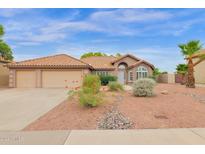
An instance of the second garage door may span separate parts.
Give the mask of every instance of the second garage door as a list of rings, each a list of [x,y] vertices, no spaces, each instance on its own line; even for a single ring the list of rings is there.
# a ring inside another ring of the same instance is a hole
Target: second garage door
[[[62,71],[58,70],[60,71],[42,71],[42,87],[45,88],[67,88],[71,89],[80,86],[82,82],[82,72],[81,70],[77,71]]]

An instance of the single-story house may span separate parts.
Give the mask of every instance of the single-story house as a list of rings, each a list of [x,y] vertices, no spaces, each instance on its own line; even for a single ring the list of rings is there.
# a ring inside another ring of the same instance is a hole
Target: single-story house
[[[4,60],[0,55],[0,88],[3,87],[8,87],[9,83],[9,69],[3,66],[6,64],[10,63],[10,61],[6,60]]]
[[[205,84],[205,60],[201,60],[199,64],[198,62],[198,64],[194,66],[194,71],[195,83],[198,84]],[[195,54],[192,56],[193,60],[193,62],[196,62],[200,60],[199,56],[200,57],[201,56],[205,56],[205,49],[202,50],[196,54]]]
[[[108,74],[117,76],[120,83],[125,84],[131,83],[139,78],[143,78],[151,76],[153,71],[154,67],[153,65],[146,61],[129,54],[117,58],[113,56],[91,57],[81,59],[77,59],[68,55],[64,54],[57,55],[40,58],[18,62],[8,64],[7,66],[9,69],[9,87],[17,87],[40,88],[61,88],[59,87],[68,88],[73,88],[80,87],[84,76],[87,74],[92,73],[100,75],[108,75]]]

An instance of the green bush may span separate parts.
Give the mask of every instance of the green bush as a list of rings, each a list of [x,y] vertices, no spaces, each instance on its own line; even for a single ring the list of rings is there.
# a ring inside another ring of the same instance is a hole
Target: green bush
[[[123,86],[119,83],[115,81],[110,81],[112,82],[109,82],[108,86],[111,91],[122,91],[123,90]]]
[[[105,76],[101,75],[101,77],[100,75],[101,85],[105,85],[103,86],[108,85],[109,82],[112,81],[117,81],[117,77],[115,76],[110,76],[112,75]]]
[[[90,88],[93,94],[94,93],[95,94],[99,92],[101,84],[99,76],[95,75],[88,75],[84,77],[83,84],[83,88]]]
[[[102,97],[101,93],[98,93],[94,94],[92,89],[90,88],[86,88],[88,87],[84,88],[79,92],[79,101],[82,106],[94,107],[97,106],[102,103]]]
[[[140,79],[134,82],[133,87],[133,94],[136,96],[143,96],[141,97],[152,96],[153,94],[153,89],[155,85],[155,81],[152,79],[147,78],[145,79]]]

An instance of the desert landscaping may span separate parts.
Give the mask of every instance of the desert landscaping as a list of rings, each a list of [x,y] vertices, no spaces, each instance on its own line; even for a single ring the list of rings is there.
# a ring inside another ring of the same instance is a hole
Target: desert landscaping
[[[179,84],[157,84],[154,90],[154,95],[150,97],[134,97],[131,90],[128,88],[124,91],[114,92],[108,91],[104,89],[104,100],[102,104],[97,107],[93,107],[87,108],[80,105],[78,101],[74,98],[66,100],[56,107],[23,129],[24,131],[43,130],[60,130],[83,129],[99,129],[98,126],[99,122],[108,114],[114,110],[118,111],[132,123],[132,127],[129,129],[148,128],[180,128],[201,127],[205,127],[205,88],[203,87],[192,89]]]

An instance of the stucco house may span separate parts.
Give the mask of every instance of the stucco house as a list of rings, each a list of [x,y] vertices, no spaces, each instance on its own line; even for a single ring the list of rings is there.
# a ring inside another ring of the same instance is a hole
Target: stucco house
[[[154,68],[154,66],[148,62],[128,54],[121,57],[117,58],[113,56],[91,57],[81,59],[77,59],[68,55],[64,54],[57,55],[45,57],[8,64],[7,66],[9,69],[9,87],[13,87],[42,88],[69,88],[80,87],[84,76],[87,74],[92,73],[102,75],[114,75],[118,77],[118,81],[123,84],[128,84],[140,78],[143,78],[151,76]]]
[[[8,87],[9,83],[9,69],[3,66],[9,63],[11,62],[6,60],[4,60],[0,55],[0,88],[3,87]]]
[[[205,84],[205,60],[201,60],[200,63],[194,66],[194,71],[195,83],[198,84]],[[205,49],[202,50],[196,54],[195,53],[192,57],[193,59],[193,62],[196,62],[200,60],[199,57],[201,56],[205,56]]]

